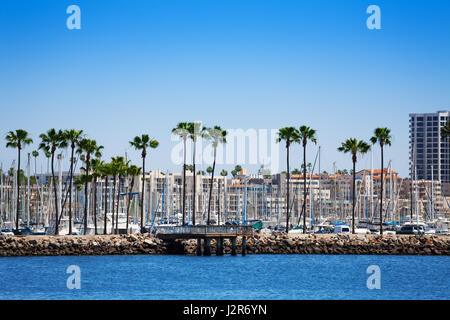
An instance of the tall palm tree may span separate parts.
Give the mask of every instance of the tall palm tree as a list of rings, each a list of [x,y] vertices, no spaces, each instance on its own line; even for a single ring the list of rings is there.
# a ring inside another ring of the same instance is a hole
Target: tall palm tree
[[[17,131],[10,131],[6,136],[6,142],[7,140],[6,147],[9,148],[17,148],[18,152],[18,162],[17,177],[19,177],[20,168],[21,160],[21,151],[23,147],[34,142],[28,135],[27,131],[20,129],[15,130]],[[19,226],[19,220],[20,198],[20,179],[17,179],[17,197],[16,202],[17,200],[16,207],[16,229],[18,232]]]
[[[126,229],[128,233],[129,218],[130,206],[131,198],[129,194],[132,194],[135,182],[135,178],[141,174],[141,168],[135,165],[131,165],[127,167],[127,175],[131,176],[131,179],[130,188],[127,200],[127,209],[126,228]]]
[[[172,131],[173,134],[177,135],[183,139],[184,147],[184,153],[183,174],[183,192],[182,217],[182,225],[185,225],[186,200],[186,164],[187,148],[186,143],[187,145],[187,140],[189,136],[189,123],[187,122],[180,122],[182,123],[178,123],[177,127],[175,127]]]
[[[91,160],[92,175],[93,207],[93,213],[94,221],[95,235],[99,234],[98,233],[97,228],[97,182],[98,178],[102,176],[102,168],[104,164],[105,163],[98,158],[96,158]]]
[[[140,201],[141,202],[140,206],[141,232],[142,234],[144,231],[144,201],[145,179],[145,160],[147,153],[147,148],[152,148],[154,149],[158,147],[159,143],[157,140],[148,138],[150,136],[146,134],[142,134],[139,138],[139,136],[135,136],[134,140],[129,142],[131,146],[132,146],[137,150],[142,150],[141,157],[142,155],[142,193]]]
[[[392,138],[390,134],[390,129],[386,128],[376,128],[374,131],[374,136],[370,140],[372,144],[376,144],[378,142],[380,146],[381,152],[381,180],[380,203],[380,234],[383,234],[383,221],[382,217],[383,209],[383,195],[384,173],[384,156],[383,152],[384,150],[384,146],[391,146],[391,140]]]
[[[287,155],[286,160],[287,158],[287,169],[286,173],[287,177],[287,201],[286,222],[286,234],[289,230],[290,208],[290,160],[289,162],[290,154],[290,148],[292,143],[299,143],[299,131],[294,127],[285,127],[278,130],[278,142],[285,141],[286,145]]]
[[[103,146],[98,146],[96,141],[88,138],[84,138],[79,142],[79,146],[76,153],[83,154],[84,152],[85,172],[87,178],[85,181],[85,195],[84,218],[84,234],[87,235],[87,222],[88,214],[87,210],[88,188],[89,176],[91,168],[90,169],[91,163],[91,156],[93,155],[97,158],[101,158],[101,151],[103,148]]]
[[[216,164],[217,148],[219,144],[224,144],[228,141],[226,139],[227,135],[227,131],[222,129],[220,126],[215,126],[212,128],[202,128],[203,137],[207,139],[212,141],[212,144],[214,155],[213,165],[211,173],[211,177],[209,195],[208,206],[208,210],[207,225],[210,225],[210,217],[211,205],[212,195],[214,176]]]
[[[39,148],[46,152],[51,154],[51,167],[53,187],[54,194],[55,208],[56,212],[55,213],[55,235],[59,235],[59,213],[58,202],[57,187],[54,170],[54,159],[55,153],[58,148],[63,148],[67,147],[67,141],[65,140],[65,136],[62,130],[57,131],[53,128],[44,133],[40,135],[41,141]]]
[[[79,143],[82,138],[83,130],[79,130],[71,129],[70,130],[66,130],[64,131],[65,139],[66,139],[68,144],[70,144],[71,150],[70,166],[69,189],[69,235],[73,234],[72,233],[72,191],[73,177],[74,155],[76,147],[78,147]]]
[[[310,141],[315,144],[317,143],[316,136],[315,138],[316,131],[307,126],[301,126],[299,130],[300,139],[303,147],[303,175],[304,181],[303,185],[304,189],[303,210],[303,232],[305,235],[306,231],[306,200],[307,196],[306,179],[306,167],[307,169],[306,160],[306,150],[307,142]],[[312,196],[311,194],[310,197]]]
[[[193,206],[192,204],[193,212],[193,225],[197,224],[196,223],[196,171],[195,167],[196,151],[196,145],[199,137],[201,137],[202,133],[201,131],[202,127],[200,122],[189,122],[188,125],[189,136],[193,143],[193,197]]]
[[[361,140],[357,140],[356,138],[350,138],[343,142],[337,150],[344,153],[351,153],[352,157],[353,169],[353,181],[352,204],[352,233],[355,234],[355,190],[356,174],[356,170],[357,154],[363,154],[367,153],[371,146],[365,142]]]

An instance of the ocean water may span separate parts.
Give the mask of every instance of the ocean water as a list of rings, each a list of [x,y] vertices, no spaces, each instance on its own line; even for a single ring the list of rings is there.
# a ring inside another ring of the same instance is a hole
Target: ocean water
[[[349,256],[303,255],[249,255],[244,257],[143,256],[41,257],[0,258],[0,299],[67,299],[74,300],[81,299],[186,300],[267,300],[340,299],[403,299],[450,299],[450,257],[420,256]],[[73,264],[80,268],[80,290],[70,290],[67,286],[67,279],[72,275],[67,273],[67,268]],[[371,274],[367,274],[367,268],[373,265],[380,267],[380,289],[368,290],[367,281]]]

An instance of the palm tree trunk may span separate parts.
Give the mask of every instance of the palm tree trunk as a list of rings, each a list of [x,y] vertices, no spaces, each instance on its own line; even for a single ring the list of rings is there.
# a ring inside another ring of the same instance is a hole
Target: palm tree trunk
[[[53,185],[55,200],[55,235],[58,235],[59,233],[59,225],[58,213],[59,215],[58,203],[57,190],[55,178],[54,169],[54,151],[52,152],[51,165],[52,177]]]
[[[105,197],[104,204],[104,235],[108,234],[107,233],[107,215],[108,191],[108,176],[106,176],[105,179],[105,190],[104,195],[105,193],[104,199]]]
[[[185,217],[186,199],[186,141],[187,137],[185,135],[184,140],[184,157],[183,176],[183,198],[182,217],[182,221],[183,227],[185,224]]]
[[[75,147],[73,143],[72,142],[71,151],[71,158],[70,173],[69,192],[69,235],[72,235],[72,193],[73,173],[73,165],[74,149]]]
[[[35,168],[34,173],[35,171],[34,178],[35,176],[36,189],[38,190],[38,194],[40,194],[39,189],[39,185],[37,181],[37,167],[36,156],[35,159]],[[40,200],[38,206],[36,209],[37,210],[36,213],[36,219],[37,223],[41,222],[39,220],[39,212]]]
[[[286,222],[286,232],[287,234],[289,230],[289,226],[290,204],[290,175],[289,156],[289,147],[287,147],[287,203]]]
[[[208,214],[207,225],[210,225],[210,218],[211,204],[213,187],[214,183],[213,184],[214,178],[214,174],[216,162],[216,149],[214,149],[214,158],[212,174],[211,178],[210,187],[210,191],[208,205]]]
[[[356,163],[356,159],[353,159],[353,190],[352,195],[353,193],[352,202],[352,232],[354,235],[355,231],[355,187],[356,175],[355,171]]]
[[[128,194],[127,203],[127,210],[126,227],[127,232],[128,234],[129,220],[129,216],[130,208],[131,198]],[[133,177],[131,183],[129,193],[132,193],[133,191],[134,184],[135,180],[135,177]]]
[[[303,211],[303,233],[306,234],[306,203],[307,199],[306,182],[306,145],[307,144],[303,143],[303,147],[304,151],[303,152],[303,156],[304,182],[304,192]]]
[[[18,146],[18,162],[17,179],[17,190],[16,209],[16,229],[18,232],[19,228],[19,216],[20,198],[20,175],[21,151],[20,153],[21,148],[22,147]]]
[[[144,231],[144,209],[144,205],[145,185],[145,154],[146,150],[144,148],[143,153],[143,155],[142,160],[143,158],[142,169],[142,189],[140,203],[141,201],[140,216],[140,225],[141,233],[145,232]]]
[[[383,192],[384,174],[384,168],[383,149],[383,145],[381,145],[381,185],[380,204],[380,233],[382,236],[383,232],[383,220],[382,216],[383,212]]]

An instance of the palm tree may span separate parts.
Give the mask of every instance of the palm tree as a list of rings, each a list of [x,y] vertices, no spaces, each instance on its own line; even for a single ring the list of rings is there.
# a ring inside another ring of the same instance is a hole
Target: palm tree
[[[51,166],[53,187],[54,191],[55,203],[55,235],[59,235],[59,212],[58,203],[57,188],[54,170],[54,159],[55,153],[58,148],[63,148],[67,147],[67,141],[65,140],[65,136],[62,130],[57,131],[53,128],[44,133],[40,135],[41,141],[39,148],[46,152],[51,154]]]
[[[75,148],[78,147],[79,143],[82,138],[83,130],[78,130],[72,129],[70,130],[65,130],[64,132],[65,138],[70,145],[71,149],[70,167],[69,190],[69,235],[73,234],[72,233],[72,190],[73,176],[73,172],[74,158]]]
[[[144,231],[144,226],[143,224],[144,220],[143,215],[144,217],[144,201],[145,179],[145,160],[147,153],[147,148],[152,148],[154,149],[158,147],[159,143],[157,140],[148,138],[150,135],[144,134],[140,136],[142,137],[136,136],[134,140],[129,142],[131,146],[132,146],[137,150],[142,150],[141,157],[142,155],[142,190],[140,210],[141,227],[141,233],[145,232]]]
[[[84,218],[84,234],[87,235],[87,222],[88,214],[87,210],[88,188],[91,160],[91,156],[93,155],[97,158],[101,158],[101,151],[103,148],[103,146],[97,146],[97,142],[95,140],[84,138],[79,142],[79,146],[77,152],[80,154],[85,153],[84,160],[86,166],[85,169],[85,173],[87,178],[85,181],[85,195]]]
[[[187,122],[180,122],[182,123],[178,123],[177,127],[172,130],[173,134],[177,135],[183,139],[184,147],[184,154],[183,175],[183,192],[182,217],[182,225],[185,225],[186,200],[186,162],[187,148],[186,143],[187,145],[187,139],[189,135],[189,123]]]
[[[97,179],[102,176],[102,168],[104,164],[105,163],[98,158],[96,158],[91,160],[92,173],[93,205],[93,213],[94,221],[95,235],[99,234],[98,233],[97,228]]]
[[[21,151],[23,147],[34,142],[28,135],[27,131],[18,128],[15,132],[11,131],[7,134],[6,139],[7,142],[6,145],[7,148],[17,148],[18,152],[18,167],[17,172],[18,172],[17,176],[19,177],[20,168],[21,160]],[[18,232],[19,226],[19,220],[20,198],[20,179],[17,179],[17,197],[16,202],[17,200],[16,207],[16,229]]]
[[[189,135],[190,138],[193,142],[193,196],[193,206],[192,204],[193,212],[193,225],[197,224],[196,223],[196,173],[195,168],[196,150],[196,146],[198,138],[201,136],[201,123],[199,122],[190,122],[188,127]]]
[[[380,203],[380,233],[382,236],[383,232],[382,224],[383,222],[382,218],[383,206],[383,195],[384,173],[384,168],[383,149],[385,145],[390,146],[391,146],[391,142],[390,129],[386,128],[376,128],[374,131],[374,135],[370,140],[372,144],[376,144],[378,142],[380,146],[381,152],[381,180]]]
[[[304,178],[303,185],[304,189],[303,210],[303,232],[305,235],[306,231],[306,200],[307,196],[306,179],[306,171],[307,167],[306,162],[306,148],[308,140],[314,143],[315,144],[317,143],[316,136],[315,138],[316,131],[307,126],[301,126],[299,130],[300,139],[302,143],[303,149],[303,174]],[[311,194],[310,197],[312,196]]]
[[[299,143],[299,131],[294,127],[283,127],[278,132],[278,142],[284,141],[286,142],[287,158],[287,169],[286,173],[287,177],[287,201],[286,224],[286,233],[288,233],[289,229],[290,209],[289,211],[290,205],[290,166],[289,159],[290,147],[292,143]]]
[[[130,188],[127,200],[127,210],[126,227],[127,233],[128,231],[129,218],[130,206],[131,198],[129,194],[132,194],[135,182],[135,177],[140,175],[142,170],[141,169],[141,168],[135,165],[131,165],[127,167],[127,175],[131,176],[131,179]]]
[[[351,153],[352,157],[353,167],[353,183],[352,206],[352,233],[355,234],[355,190],[356,174],[356,170],[357,154],[363,154],[367,153],[371,146],[365,142],[361,140],[357,140],[356,138],[350,138],[343,142],[341,146],[338,149],[338,151],[346,153]]]
[[[210,216],[211,204],[213,185],[216,162],[217,148],[220,143],[226,143],[227,131],[222,129],[220,126],[216,126],[213,128],[203,128],[202,131],[205,138],[212,141],[212,145],[214,154],[213,166],[211,172],[210,190],[208,205],[208,210],[207,225],[210,225]]]

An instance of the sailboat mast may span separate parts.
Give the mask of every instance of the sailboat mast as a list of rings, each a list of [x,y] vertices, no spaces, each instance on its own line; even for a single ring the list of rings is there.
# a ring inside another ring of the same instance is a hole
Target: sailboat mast
[[[434,182],[433,169],[434,169],[432,164],[431,167],[431,197],[430,202],[431,206],[430,215],[431,220],[433,220],[434,216],[434,212],[433,199],[433,186]]]
[[[416,182],[417,176],[417,170],[416,163],[414,160],[414,193],[415,205],[415,209],[417,224],[418,222],[419,210],[417,200],[418,202],[417,195],[417,180]]]
[[[319,214],[318,221],[319,225],[321,223],[322,211],[321,191],[321,154],[321,146],[319,146],[319,160],[318,165],[319,177],[318,181],[319,193],[318,199],[319,209]]]
[[[373,148],[371,148],[371,159],[370,164],[371,162],[370,175],[370,215],[371,219],[373,219],[374,213],[374,203],[373,196],[374,192],[373,187]]]
[[[29,223],[30,221],[30,158],[31,154],[29,153],[28,152],[27,165],[27,227],[31,226],[30,225]]]

